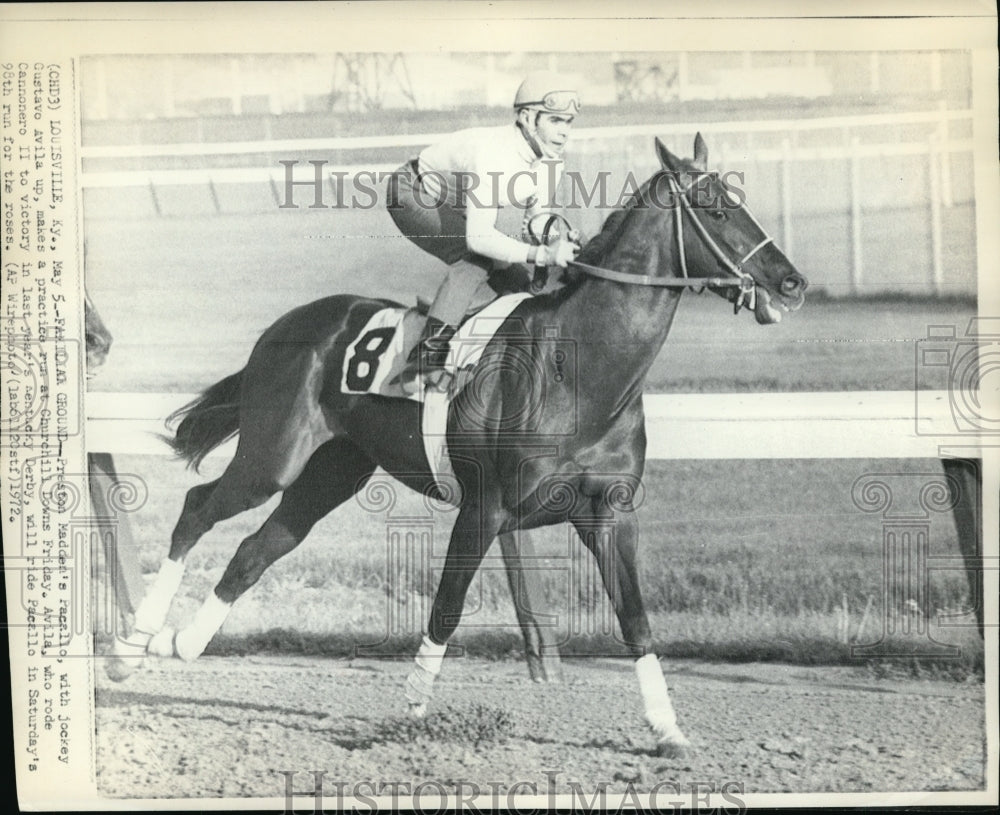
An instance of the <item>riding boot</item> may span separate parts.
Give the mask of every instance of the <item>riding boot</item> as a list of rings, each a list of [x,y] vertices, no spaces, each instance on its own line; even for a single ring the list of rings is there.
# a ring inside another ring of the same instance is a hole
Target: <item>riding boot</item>
[[[431,378],[431,384],[443,388],[446,384],[443,380],[447,378],[443,370],[448,356],[450,339],[454,336],[456,328],[433,318],[428,318],[421,339],[408,356],[406,365],[399,375],[399,381],[404,390],[410,393],[414,392],[420,375]]]
[[[488,279],[488,273],[480,266],[469,261],[459,261],[450,268],[448,274],[438,289],[420,340],[407,356],[407,364],[399,377],[406,390],[412,385],[420,374],[439,372],[445,365],[450,341],[458,325],[473,303],[482,297],[482,290]]]
[[[445,324],[435,318],[429,317],[420,340],[410,353],[407,360],[410,365],[418,363],[420,368],[425,371],[443,368],[446,362],[449,349],[449,343],[456,330],[454,326]]]

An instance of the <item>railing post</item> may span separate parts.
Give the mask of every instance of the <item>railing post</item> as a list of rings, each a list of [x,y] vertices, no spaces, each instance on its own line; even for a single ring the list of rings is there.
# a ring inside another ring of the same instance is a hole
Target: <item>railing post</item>
[[[268,179],[272,193],[275,205],[280,206],[282,200],[279,191],[277,183],[272,173],[268,172]]]
[[[780,168],[782,239],[782,247],[786,255],[790,257],[794,252],[791,201],[791,171],[792,153],[790,140],[786,138],[782,140]]]
[[[157,216],[161,216],[162,212],[152,177],[150,177],[148,181],[148,186],[155,213]]]
[[[860,137],[854,136],[851,140],[850,173],[850,207],[852,258],[850,288],[852,294],[859,294],[863,281],[863,258],[861,212],[860,144]]]
[[[216,188],[210,175],[208,178],[208,185],[211,198],[215,211],[217,214],[221,213],[221,207]]]
[[[940,166],[939,151],[939,144],[937,134],[932,133],[929,138],[928,149],[928,172],[930,207],[930,223],[931,253],[932,259],[931,270],[932,274],[931,281],[932,290],[935,295],[940,295],[943,282],[942,253],[941,196],[939,172]]]
[[[941,115],[938,125],[938,135],[940,142],[940,187],[941,203],[947,208],[951,208],[953,204],[951,188],[950,162],[951,152],[949,148],[950,136],[949,122],[946,103],[943,99],[939,104]]]

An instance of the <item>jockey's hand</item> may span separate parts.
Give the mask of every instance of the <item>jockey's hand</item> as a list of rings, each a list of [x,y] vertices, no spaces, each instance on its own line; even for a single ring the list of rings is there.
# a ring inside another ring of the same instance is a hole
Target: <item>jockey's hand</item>
[[[580,249],[578,245],[570,240],[561,238],[553,244],[547,245],[542,245],[537,248],[535,263],[540,266],[557,266],[564,268],[575,258]]]

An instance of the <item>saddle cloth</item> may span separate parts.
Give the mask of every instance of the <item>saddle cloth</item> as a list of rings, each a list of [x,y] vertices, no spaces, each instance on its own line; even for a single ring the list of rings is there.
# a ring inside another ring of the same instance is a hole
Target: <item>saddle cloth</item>
[[[419,383],[413,393],[405,392],[396,381],[407,363],[402,350],[413,347],[415,338],[422,330],[425,317],[412,309],[392,307],[376,311],[348,347],[344,357],[341,380],[341,391],[346,394],[365,394],[407,398],[421,402],[425,401],[425,383]],[[531,295],[527,293],[515,293],[498,298],[465,320],[452,338],[444,370],[449,374],[454,382],[459,371],[474,368],[490,340],[517,305]]]
[[[476,366],[489,342],[516,307],[531,294],[515,293],[498,298],[463,322],[451,340],[444,370],[450,377],[451,386],[446,390],[428,386],[419,379],[413,392],[404,391],[397,379],[407,363],[402,350],[414,346],[413,337],[421,332],[425,318],[413,309],[391,307],[376,311],[348,347],[344,357],[340,390],[346,394],[368,394],[411,399],[423,403],[422,434],[425,452],[440,493],[450,503],[460,503],[461,496],[447,450],[446,437],[448,406],[469,378],[458,375]]]

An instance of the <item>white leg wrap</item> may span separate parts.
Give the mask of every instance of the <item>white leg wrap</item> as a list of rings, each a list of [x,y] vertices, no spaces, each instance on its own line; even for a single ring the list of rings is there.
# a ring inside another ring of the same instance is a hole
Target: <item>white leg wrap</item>
[[[420,648],[415,658],[416,664],[436,676],[440,673],[443,659],[447,649],[447,645],[436,645],[427,635],[423,635],[422,642]]]
[[[676,716],[668,695],[667,686],[657,656],[651,653],[639,658],[635,663],[638,680],[647,720],[660,737],[670,737],[679,732],[676,722]]]
[[[183,562],[175,562],[167,558],[162,563],[153,584],[147,591],[135,613],[135,627],[137,631],[147,635],[152,635],[159,631],[163,626],[172,601],[178,590],[183,576],[184,566]]]
[[[231,604],[226,603],[219,599],[213,590],[203,604],[196,613],[191,623],[186,627],[178,632],[175,638],[175,649],[178,656],[185,661],[192,661],[201,655],[211,640],[224,623],[231,609]]]
[[[171,658],[174,656],[174,638],[176,634],[176,629],[171,626],[167,625],[149,639],[146,649],[147,654],[158,657]]]
[[[447,646],[434,644],[425,634],[415,660],[415,665],[407,679],[406,696],[413,714],[417,716],[423,716],[432,695],[434,681],[440,672],[443,659]]]

